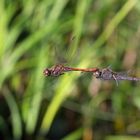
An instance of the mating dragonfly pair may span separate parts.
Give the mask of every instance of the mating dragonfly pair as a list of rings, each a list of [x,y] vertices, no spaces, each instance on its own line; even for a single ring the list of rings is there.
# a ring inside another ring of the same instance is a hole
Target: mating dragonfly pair
[[[84,68],[86,69],[82,68],[77,68],[67,67],[61,64],[57,65],[56,65],[50,68],[46,68],[43,73],[44,73],[45,76],[53,76],[51,77],[59,76],[65,73],[66,72],[75,71],[88,72],[93,73],[94,76],[99,79],[106,80],[115,80],[117,85],[118,85],[118,81],[123,80],[136,81],[140,81],[140,78],[132,77],[128,76],[127,73],[121,72],[115,72],[111,70],[113,69],[108,68],[110,67],[101,69],[97,68],[86,68],[88,69]]]

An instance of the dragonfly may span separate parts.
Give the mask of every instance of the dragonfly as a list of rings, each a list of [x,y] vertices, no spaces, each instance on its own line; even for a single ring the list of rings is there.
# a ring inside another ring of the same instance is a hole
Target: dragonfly
[[[98,68],[78,68],[68,67],[61,64],[58,64],[50,68],[46,68],[43,72],[45,76],[49,76],[56,77],[62,75],[66,72],[74,71],[89,72],[96,73],[94,72],[99,71]]]
[[[105,68],[101,69],[95,70],[97,71],[92,74],[98,79],[107,80],[115,80],[118,87],[118,81],[123,80],[136,81],[140,81],[140,78],[128,76],[127,72],[116,72],[114,71],[110,68]]]

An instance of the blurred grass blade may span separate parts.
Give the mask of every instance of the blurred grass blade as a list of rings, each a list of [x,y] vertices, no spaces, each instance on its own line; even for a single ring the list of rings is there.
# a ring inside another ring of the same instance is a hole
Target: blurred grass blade
[[[37,122],[39,115],[40,107],[43,95],[42,96],[43,92],[44,81],[43,70],[44,69],[46,62],[46,56],[48,49],[47,47],[46,49],[46,51],[44,47],[41,47],[40,52],[38,52],[37,68],[36,68],[35,72],[32,73],[33,81],[32,81],[28,92],[34,93],[33,94],[33,95],[31,99],[30,98],[31,102],[29,102],[30,105],[28,110],[28,114],[25,115],[27,116],[26,123],[26,128],[27,132],[31,134],[32,133],[33,133],[36,127]],[[35,88],[32,88],[33,87]]]
[[[4,90],[4,94],[3,94],[9,107],[11,114],[12,126],[13,136],[15,140],[17,140],[21,138],[22,134],[22,123],[20,114],[17,103],[16,102],[14,99],[13,95],[9,92],[11,91],[7,91],[9,90],[5,88]]]
[[[83,128],[81,128],[77,129],[77,130],[72,132],[72,133],[68,135],[64,138],[61,140],[78,140],[82,138],[83,132]]]
[[[49,130],[51,126],[55,116],[57,112],[64,100],[66,100],[66,99],[69,95],[69,94],[72,89],[74,80],[77,77],[72,76],[70,77],[62,77],[58,80],[60,80],[57,86],[56,92],[54,97],[52,101],[48,107],[48,108],[43,119],[41,126],[41,131],[45,132]]]
[[[50,23],[55,23],[55,22],[61,14],[62,11],[66,5],[68,1],[69,0],[56,0],[52,9],[49,15],[49,18],[48,19]]]
[[[4,2],[5,1],[1,0],[0,5],[0,33],[1,31],[0,36],[0,59],[1,61],[5,48],[5,43],[7,32],[7,20],[6,15],[7,17],[6,12],[4,8]]]
[[[54,8],[52,8],[52,11],[50,13],[49,17],[50,17],[48,21],[47,20],[47,24],[44,27],[37,31],[33,34],[31,35],[22,43],[15,49],[11,57],[11,60],[15,63],[19,58],[20,57],[28,50],[32,47],[33,47],[34,44],[38,42],[46,36],[50,35],[50,33],[54,30],[54,26],[56,26],[57,22],[56,22],[59,17],[65,6],[67,1],[65,0],[57,0],[55,4],[54,3]],[[55,13],[55,15],[51,15],[54,13]],[[59,8],[58,6],[59,4]]]
[[[84,20],[87,10],[89,6],[90,5],[89,0],[85,1],[86,0],[78,0],[76,10],[76,12],[73,23],[74,24],[73,27],[73,33],[72,33],[75,38],[74,38],[73,42],[70,47],[69,56],[68,54],[68,59],[72,59],[71,58],[75,56],[73,55],[77,53],[76,52],[79,42],[80,38],[82,34]]]
[[[128,0],[120,10],[110,22],[104,30],[103,32],[99,37],[94,44],[93,43],[94,48],[101,47],[99,46],[103,45],[104,42],[110,37],[114,30],[118,25],[127,15],[134,7],[135,5],[136,7],[137,1],[138,0]]]

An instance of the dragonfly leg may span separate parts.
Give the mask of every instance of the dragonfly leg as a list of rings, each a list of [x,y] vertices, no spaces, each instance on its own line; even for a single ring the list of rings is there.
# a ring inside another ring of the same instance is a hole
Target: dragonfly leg
[[[114,74],[112,75],[115,81],[117,86],[118,86],[118,81],[115,76]]]
[[[110,65],[106,67],[108,68],[107,69],[111,70],[112,72],[111,68],[113,67]]]
[[[61,76],[65,73],[62,73],[58,76]]]

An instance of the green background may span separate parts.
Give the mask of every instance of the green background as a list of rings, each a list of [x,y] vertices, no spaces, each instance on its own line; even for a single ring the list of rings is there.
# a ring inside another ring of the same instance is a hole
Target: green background
[[[140,77],[140,64],[139,60],[140,50],[140,0],[41,0],[0,0],[0,134],[2,139],[51,139],[76,140],[80,139],[87,140],[137,140],[140,134],[140,111],[140,82],[120,81],[117,87],[115,81],[101,81],[93,77],[91,73],[70,72],[58,77],[44,77],[43,70],[58,63],[63,63],[67,66],[83,68],[96,67],[102,68],[110,66],[114,71],[127,71],[131,70],[135,76]]]

